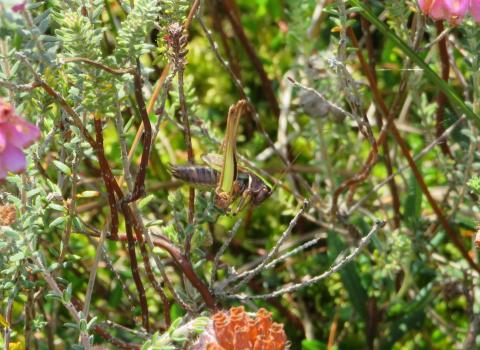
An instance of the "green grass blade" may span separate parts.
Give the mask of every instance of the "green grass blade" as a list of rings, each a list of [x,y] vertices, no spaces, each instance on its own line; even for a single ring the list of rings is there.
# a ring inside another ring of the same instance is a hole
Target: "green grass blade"
[[[350,298],[351,303],[355,309],[360,315],[363,320],[366,321],[368,317],[367,307],[368,301],[368,294],[362,284],[358,269],[354,263],[350,263],[342,268],[339,273],[343,284]],[[332,261],[336,258],[338,254],[342,252],[346,247],[336,232],[331,231],[328,235],[329,256]]]

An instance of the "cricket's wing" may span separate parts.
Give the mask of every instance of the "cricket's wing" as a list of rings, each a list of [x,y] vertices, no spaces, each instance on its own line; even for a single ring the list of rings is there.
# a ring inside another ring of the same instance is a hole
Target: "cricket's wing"
[[[170,165],[170,171],[173,177],[193,185],[215,187],[218,182],[220,177],[220,173],[214,169],[204,166],[192,166]]]
[[[212,168],[220,172],[223,166],[223,158],[220,154],[214,153],[211,153],[203,155],[202,154],[201,158],[204,162]]]
[[[210,154],[202,155],[201,159],[207,164],[211,167],[220,172],[223,166],[223,158],[224,157],[219,154],[215,153],[208,153]],[[238,171],[245,172],[254,172],[253,170],[243,165],[238,164],[238,161],[237,164]]]

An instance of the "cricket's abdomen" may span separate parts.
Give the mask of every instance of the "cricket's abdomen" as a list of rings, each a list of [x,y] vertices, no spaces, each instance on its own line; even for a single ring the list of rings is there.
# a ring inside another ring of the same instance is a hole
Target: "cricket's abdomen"
[[[216,186],[220,176],[219,172],[211,168],[202,166],[183,166],[171,165],[171,171],[172,175],[176,178],[183,181],[194,184],[208,186]]]

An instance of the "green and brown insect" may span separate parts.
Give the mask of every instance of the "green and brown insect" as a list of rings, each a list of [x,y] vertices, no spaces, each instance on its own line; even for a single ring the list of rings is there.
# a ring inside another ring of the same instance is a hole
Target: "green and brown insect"
[[[215,188],[215,205],[219,208],[226,211],[230,211],[230,206],[239,198],[236,208],[232,212],[236,214],[248,205],[257,206],[266,200],[272,194],[272,189],[259,175],[255,174],[252,170],[237,164],[236,147],[236,138],[238,126],[241,116],[247,112],[248,104],[245,100],[240,100],[234,105],[230,107],[227,120],[227,128],[222,148],[223,156],[215,154],[209,154],[202,157],[202,160],[208,165],[202,166],[181,166],[179,165],[171,166],[172,175],[176,178],[191,184],[196,185]]]

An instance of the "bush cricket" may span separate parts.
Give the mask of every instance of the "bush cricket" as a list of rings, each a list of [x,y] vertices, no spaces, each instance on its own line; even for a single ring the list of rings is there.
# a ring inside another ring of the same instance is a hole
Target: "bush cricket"
[[[221,149],[224,155],[213,154],[209,154],[202,157],[202,160],[208,165],[202,166],[191,166],[171,165],[171,174],[176,178],[191,184],[208,187],[215,187],[215,204],[218,208],[228,212],[230,211],[235,215],[249,205],[257,206],[267,199],[272,194],[272,188],[259,176],[250,169],[237,165],[236,144],[237,130],[241,116],[247,112],[248,104],[245,100],[240,100],[234,105],[230,107],[227,119],[227,125],[224,140]],[[231,211],[230,207],[238,199],[239,199],[235,209]]]

